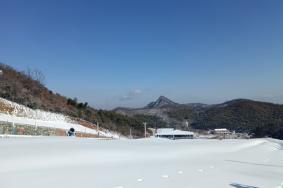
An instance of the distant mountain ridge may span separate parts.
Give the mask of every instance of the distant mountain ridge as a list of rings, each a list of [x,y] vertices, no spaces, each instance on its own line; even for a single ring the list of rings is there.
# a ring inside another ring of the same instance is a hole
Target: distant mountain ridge
[[[120,107],[115,108],[113,111],[125,110],[129,111],[130,110],[134,110],[151,109],[168,108],[172,108],[183,107],[188,106],[186,107],[197,108],[205,108],[211,105],[200,103],[191,103],[183,104],[177,103],[164,96],[161,96],[156,99],[156,100],[151,102],[145,106],[140,108],[136,108]]]
[[[179,104],[163,96],[159,97],[156,101],[150,103],[144,107],[140,108],[117,108],[111,111],[101,110],[97,110],[91,107],[86,103],[78,102],[77,98],[71,99],[63,96],[57,93],[51,91],[37,80],[33,78],[24,72],[20,72],[7,65],[0,63],[0,97],[8,100],[28,107],[34,109],[40,109],[49,112],[53,112],[67,115],[80,121],[83,120],[89,126],[95,125],[98,121],[101,127],[125,135],[129,135],[130,131],[134,137],[141,137],[144,133],[143,122],[148,122],[148,127],[154,128],[167,126],[178,128],[185,128],[185,121],[189,123],[189,128],[206,130],[225,127],[234,131],[253,133],[257,137],[271,136],[271,137],[283,139],[283,105],[281,105],[244,99],[238,99],[226,102],[221,104],[209,105],[199,103]]]
[[[220,104],[210,105],[199,103],[179,104],[161,95],[157,100],[142,108],[117,108],[113,111],[129,116],[146,115],[156,116],[162,119],[171,127],[184,128],[184,122],[188,121],[191,128],[207,130],[217,128],[223,128],[223,127],[240,132],[254,133],[256,137],[268,136],[283,139],[283,105],[276,104],[245,99],[237,99],[225,102]]]
[[[141,115],[150,115],[157,116],[165,120],[165,121],[169,121],[168,112],[169,112],[174,109],[179,109],[188,108],[197,110],[198,109],[202,109],[207,107],[210,105],[200,103],[196,103],[180,104],[171,100],[164,96],[159,96],[155,101],[151,102],[145,106],[140,108],[136,108],[118,107],[113,110],[113,111],[121,114],[131,116],[143,114]]]

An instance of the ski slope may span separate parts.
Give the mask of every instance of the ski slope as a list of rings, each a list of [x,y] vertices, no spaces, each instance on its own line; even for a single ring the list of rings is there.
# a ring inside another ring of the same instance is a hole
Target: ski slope
[[[72,128],[79,132],[93,134],[98,134],[98,130],[88,128],[81,125],[77,123],[69,117],[62,114],[55,113],[43,111],[44,110],[34,110],[23,105],[18,104],[2,98],[0,98],[0,104],[2,108],[0,112],[0,121],[26,125],[28,125],[46,127],[68,130]],[[108,131],[99,131],[99,134],[102,136],[114,138],[119,138],[119,135],[115,133]],[[12,109],[11,113],[7,110],[8,111],[3,111],[3,109]]]
[[[9,138],[0,140],[0,186],[4,188],[84,188],[196,188],[232,188],[283,188],[283,141],[268,139],[236,140],[180,140],[176,141],[159,139],[121,140],[105,140],[70,138]]]

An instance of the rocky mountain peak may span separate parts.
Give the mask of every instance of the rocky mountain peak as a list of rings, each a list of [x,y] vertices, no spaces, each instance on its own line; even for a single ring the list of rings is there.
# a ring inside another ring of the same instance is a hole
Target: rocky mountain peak
[[[176,103],[164,96],[160,96],[156,101],[150,103],[145,107],[150,108],[160,108],[166,106],[175,106],[179,104],[177,103]]]

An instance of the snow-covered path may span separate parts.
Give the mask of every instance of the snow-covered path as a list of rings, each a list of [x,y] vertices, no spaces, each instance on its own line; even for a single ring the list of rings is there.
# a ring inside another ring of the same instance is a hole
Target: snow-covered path
[[[159,139],[135,140],[104,140],[69,138],[16,138],[0,139],[0,187],[7,188],[80,188],[191,188],[205,188],[209,187],[216,188],[234,187],[239,188],[283,188],[283,142],[277,140],[265,139],[243,140],[183,140],[175,141]]]

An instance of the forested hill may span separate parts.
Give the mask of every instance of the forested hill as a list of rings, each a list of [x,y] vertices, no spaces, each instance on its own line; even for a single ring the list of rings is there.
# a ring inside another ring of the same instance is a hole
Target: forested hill
[[[209,129],[224,127],[240,132],[254,133],[256,137],[261,137],[268,136],[283,139],[283,105],[269,103],[249,100],[243,99],[238,99],[208,108],[202,112],[197,115],[192,125],[194,128]]]
[[[128,137],[131,128],[133,136],[139,137],[142,136],[144,131],[142,123],[143,119],[150,119],[153,117],[145,117],[139,118],[129,117],[109,111],[101,110],[97,110],[89,106],[87,102],[79,102],[78,99],[71,99],[49,90],[44,84],[44,74],[38,70],[29,70],[22,72],[16,70],[10,66],[5,64],[0,64],[0,97],[4,98],[9,100],[29,107],[33,109],[41,109],[47,111],[65,114],[75,118],[79,118],[95,124],[99,122],[100,126],[107,129],[118,132]]]

